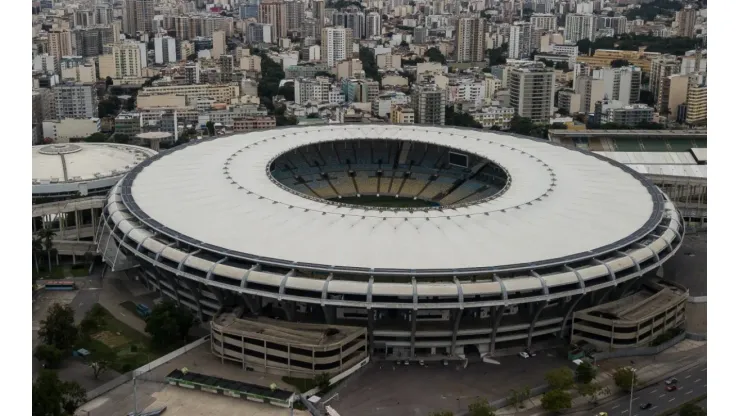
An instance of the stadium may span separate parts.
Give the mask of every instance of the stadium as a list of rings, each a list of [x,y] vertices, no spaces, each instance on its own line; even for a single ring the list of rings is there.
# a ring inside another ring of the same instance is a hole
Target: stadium
[[[437,126],[348,124],[310,127],[288,127],[202,140],[163,152],[140,163],[111,189],[102,211],[98,250],[114,271],[128,269],[153,290],[193,310],[203,322],[227,311],[242,317],[367,328],[367,351],[375,356],[416,358],[471,355],[505,355],[578,334],[581,339],[608,337],[608,331],[572,330],[574,313],[636,295],[649,282],[653,292],[639,298],[643,305],[657,299],[650,311],[653,327],[646,335],[643,317],[629,318],[638,325],[633,339],[620,339],[620,345],[642,345],[670,327],[681,324],[683,289],[657,283],[662,264],[680,248],[684,232],[683,219],[673,203],[658,187],[632,169],[600,155],[539,140],[494,132]],[[659,301],[671,291],[671,322]]]
[[[107,193],[128,172],[139,163],[157,152],[138,146],[108,143],[60,143],[32,147],[32,228],[34,235],[42,228],[48,229],[54,232],[54,247],[60,256],[72,256],[73,262],[77,261],[76,257],[94,253],[96,246],[93,240]]]

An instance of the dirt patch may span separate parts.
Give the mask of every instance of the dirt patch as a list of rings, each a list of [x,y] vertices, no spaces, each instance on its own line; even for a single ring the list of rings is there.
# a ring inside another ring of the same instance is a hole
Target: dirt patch
[[[108,331],[102,331],[92,336],[93,338],[105,344],[109,347],[114,349],[129,343],[129,340],[125,336]]]

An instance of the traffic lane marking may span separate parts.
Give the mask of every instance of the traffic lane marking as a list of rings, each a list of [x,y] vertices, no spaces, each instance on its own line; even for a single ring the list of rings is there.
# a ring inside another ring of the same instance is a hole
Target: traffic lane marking
[[[612,410],[616,409],[620,407],[620,405],[615,405],[617,406],[612,407]]]
[[[686,391],[685,395],[689,395],[689,394],[693,393],[693,390],[691,390],[687,392]]]
[[[697,378],[694,382],[696,383],[701,381],[700,377],[698,380]]]
[[[663,394],[658,397],[661,398],[665,396],[665,394]]]
[[[684,378],[687,379],[688,379],[692,377],[691,375],[688,375]]]
[[[705,368],[700,371],[704,372],[708,369],[706,368]]]
[[[654,393],[658,390],[656,389],[655,389],[651,391],[650,394]]]
[[[670,399],[669,398],[668,402],[671,402],[675,400],[675,397]]]

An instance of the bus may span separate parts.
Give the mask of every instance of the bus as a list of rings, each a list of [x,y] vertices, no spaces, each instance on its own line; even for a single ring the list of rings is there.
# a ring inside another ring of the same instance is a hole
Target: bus
[[[47,290],[72,290],[76,289],[75,282],[70,280],[54,280],[52,281],[46,281],[44,284],[44,288]]]

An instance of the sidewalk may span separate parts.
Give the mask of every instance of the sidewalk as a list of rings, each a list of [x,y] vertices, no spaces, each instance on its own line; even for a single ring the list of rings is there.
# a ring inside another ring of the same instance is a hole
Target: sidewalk
[[[100,294],[99,303],[117,319],[137,331],[149,337],[145,330],[146,324],[140,317],[119,305],[129,299],[123,294],[119,292],[111,280],[118,278],[112,273],[111,273],[103,279],[103,289]]]
[[[624,366],[631,366],[637,369],[638,383],[637,391],[660,381],[670,375],[706,361],[706,344],[688,350],[680,346],[684,341],[675,347],[653,357],[637,357],[606,360],[596,364],[600,371],[593,383],[609,386],[611,394],[598,400],[600,406],[623,397],[623,393],[613,384],[612,373],[614,369]],[[516,409],[510,405],[496,410],[496,416],[510,415],[525,416],[542,416],[550,414],[541,407],[542,396],[535,396],[526,401],[523,408]],[[570,414],[588,411],[596,406],[588,402],[588,398],[580,396],[574,388],[571,392],[573,399],[571,408],[561,414]],[[467,415],[466,411],[455,416]],[[692,345],[696,345],[694,341],[689,341]]]

